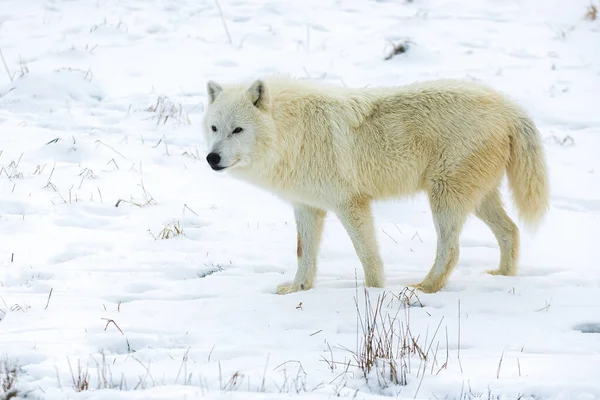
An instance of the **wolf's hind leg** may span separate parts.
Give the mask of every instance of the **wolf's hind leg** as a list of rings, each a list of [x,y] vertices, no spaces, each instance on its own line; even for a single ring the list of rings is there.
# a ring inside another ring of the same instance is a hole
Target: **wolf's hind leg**
[[[426,293],[434,293],[440,290],[446,283],[457,263],[459,258],[459,237],[468,215],[474,209],[473,198],[469,193],[459,190],[460,186],[454,187],[450,180],[440,180],[432,185],[429,191],[429,199],[434,223],[437,234],[437,246],[434,264],[425,278],[421,283],[411,285]]]
[[[517,274],[517,264],[519,249],[519,229],[506,213],[502,203],[500,194],[498,189],[494,189],[485,197],[475,212],[475,215],[480,219],[491,229],[497,240],[499,245],[501,254],[500,265],[498,269],[486,271],[493,275],[500,275],[513,276]]]
[[[433,265],[428,274],[422,282],[418,284],[410,285],[426,293],[434,293],[440,290],[446,283],[458,261],[459,255],[459,237],[467,215],[456,214],[452,214],[445,212],[433,212],[433,218],[438,238],[437,243],[436,257]]]

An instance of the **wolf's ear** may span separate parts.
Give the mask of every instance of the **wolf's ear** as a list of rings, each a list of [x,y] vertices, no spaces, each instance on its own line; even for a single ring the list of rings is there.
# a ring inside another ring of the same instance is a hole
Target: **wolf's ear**
[[[209,103],[212,104],[218,96],[223,90],[221,86],[217,83],[211,80],[207,82],[207,90],[209,98]]]
[[[270,107],[270,102],[271,100],[265,83],[261,80],[257,80],[249,87],[248,91],[247,91],[254,106],[262,110],[267,111]]]

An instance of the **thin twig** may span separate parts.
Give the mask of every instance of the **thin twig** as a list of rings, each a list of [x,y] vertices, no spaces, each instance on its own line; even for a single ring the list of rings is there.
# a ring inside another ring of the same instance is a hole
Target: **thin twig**
[[[120,155],[122,157],[126,159],[127,157],[125,156],[121,153],[115,149],[111,146],[99,140],[96,140],[96,143],[99,143],[107,147],[112,150],[116,153]]]
[[[211,358],[211,356],[215,347],[215,345],[214,344],[212,348],[211,349],[211,350],[208,355],[208,361],[210,364]]]
[[[132,356],[133,359],[135,360],[146,370],[147,374],[151,379],[154,386],[156,385],[156,384],[150,372],[149,367],[145,366],[142,362],[135,357]],[[150,366],[150,362],[149,360],[149,364]]]
[[[53,288],[51,288],[49,293],[46,305],[44,309],[45,310],[47,309],[50,301],[51,296],[53,292]]]
[[[261,387],[261,392],[265,392],[265,382],[266,372],[269,360],[269,353],[267,356],[267,361],[266,361],[263,373],[263,375]]]
[[[462,363],[460,357],[460,317],[460,298],[458,301],[458,342],[457,347],[458,359],[461,372],[461,375],[463,372]]]
[[[426,358],[425,360],[423,360],[424,365],[423,370],[423,372],[417,388],[414,396],[413,399],[416,399],[423,381],[425,374],[425,370],[427,362]]]
[[[121,332],[122,335],[124,335],[123,331],[121,329],[116,323],[113,319],[104,318],[100,318],[102,319],[107,321],[107,322],[104,329],[106,331],[107,328],[110,323],[113,323],[117,329]]]
[[[503,357],[504,351],[503,351],[499,361],[497,372],[497,379],[499,379],[500,372],[503,359]]]
[[[199,214],[198,214],[193,210],[186,204],[184,204],[184,210],[187,209],[193,213],[194,215],[199,216]]]
[[[218,9],[226,34],[228,38],[228,44],[232,44],[232,38],[228,29],[223,13],[218,0],[215,0],[215,3]]]
[[[381,229],[384,234],[386,234],[386,236],[388,236],[394,243],[398,244],[398,242],[382,228],[383,229]]]
[[[0,59],[1,57],[7,74],[11,83],[13,82],[14,75],[12,74],[11,73],[5,59],[1,50],[0,48]]]

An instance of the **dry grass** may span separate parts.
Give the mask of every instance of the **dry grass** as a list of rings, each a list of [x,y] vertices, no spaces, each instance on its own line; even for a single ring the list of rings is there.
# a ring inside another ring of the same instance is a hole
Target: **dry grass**
[[[406,53],[409,49],[410,45],[410,40],[406,40],[398,43],[391,43],[392,49],[384,59],[385,60],[390,60],[395,56]]]
[[[358,299],[358,289],[355,299],[355,303],[357,315],[357,345],[355,351],[344,349],[352,354],[352,359],[344,362],[335,362],[331,353],[331,361],[325,360],[333,371],[338,363],[345,367],[346,374],[351,366],[358,369],[370,388],[374,384],[377,390],[395,385],[403,386],[408,384],[409,375],[413,373],[416,366],[416,379],[422,380],[427,373],[435,375],[448,366],[448,350],[446,350],[446,361],[442,363],[438,361],[439,341],[436,341],[443,319],[442,317],[430,339],[428,330],[424,335],[414,335],[410,325],[410,308],[423,306],[415,290],[406,288],[397,295],[386,292],[378,295],[374,304],[371,300],[368,288],[364,288],[364,302],[361,308]],[[386,310],[399,301],[400,305],[392,314]],[[405,316],[404,322],[398,319],[401,310]],[[446,349],[448,349],[448,341],[446,328]]]
[[[156,103],[148,107],[146,111],[154,113],[149,119],[156,119],[157,125],[161,124],[165,124],[170,120],[174,121],[178,124],[182,124],[190,125],[191,123],[187,112],[181,103],[176,103],[166,96],[159,96]]]
[[[73,385],[73,387],[76,392],[80,392],[85,391],[89,389],[89,373],[86,366],[85,371],[81,366],[80,362],[78,359],[77,368],[77,374],[74,374],[73,370],[71,366],[70,360],[67,358],[68,363],[71,374]]]
[[[278,370],[283,372],[283,381],[280,386],[277,382],[273,382],[279,393],[294,393],[298,394],[302,392],[312,392],[318,389],[323,385],[321,383],[309,388],[307,381],[307,374],[301,362],[296,360],[289,360],[274,368],[274,370]],[[263,375],[263,383],[259,391],[265,392],[264,385],[265,378]],[[290,369],[291,373],[287,371]],[[266,367],[265,372],[266,374]]]
[[[203,394],[208,388],[207,382],[199,375],[196,383],[194,373],[188,370],[190,347],[183,354],[179,368],[175,371],[174,380],[165,380],[164,376],[160,379],[155,379],[152,374],[150,361],[146,364],[133,356],[130,357],[139,364],[142,372],[137,378],[137,383],[133,386],[129,386],[123,372],[118,380],[114,379],[111,367],[111,362],[107,360],[103,352],[101,352],[102,358],[99,362],[91,356],[96,366],[95,380],[90,372],[88,364],[84,368],[78,359],[76,369],[72,367],[70,360],[67,358],[69,368],[71,376],[71,386],[77,392],[109,389],[126,391],[144,390],[149,388],[171,384],[181,384],[187,386],[197,386]],[[309,392],[315,390],[321,386],[309,387],[307,383],[307,375],[302,365],[299,361],[290,360],[281,364],[273,369],[283,373],[283,379],[282,383],[274,382],[274,391],[281,393],[294,393]],[[250,377],[238,371],[224,375],[219,361],[218,365],[218,389],[224,392],[240,391],[255,392],[267,392],[266,384],[267,380],[268,357],[267,356],[262,378],[257,384],[250,382]],[[1,396],[0,400],[4,400]]]
[[[11,306],[10,310],[14,312],[15,311],[27,312],[31,307],[31,305],[29,304],[22,304],[24,305],[17,304],[13,304],[15,305]]]
[[[223,271],[224,269],[223,265],[218,263],[217,264],[213,263],[210,264],[210,269],[207,270],[202,272],[197,273],[198,278],[204,278],[214,273]],[[209,265],[206,263],[203,264],[208,267]]]
[[[175,223],[165,225],[163,229],[159,233],[158,235],[154,235],[151,231],[148,232],[153,236],[155,240],[163,240],[173,238],[179,236],[185,235],[183,228],[181,226],[179,221],[173,222]]]
[[[230,33],[225,19],[219,2],[218,0],[214,0],[220,16],[224,29],[228,39],[228,44],[232,45],[232,38]]]
[[[28,303],[24,303],[20,304],[19,303],[15,303],[9,307],[8,305],[2,297],[0,297],[0,301],[2,301],[4,308],[0,308],[0,320],[9,312],[7,311],[14,312],[27,312],[31,307],[32,306]],[[11,258],[11,262],[13,262],[14,257],[14,253]],[[33,280],[36,277],[32,277]]]
[[[244,375],[238,371],[234,372],[227,382],[224,383],[222,379],[221,367],[219,362],[219,375],[220,389],[223,391],[234,391],[238,389],[242,383],[244,379]]]
[[[130,200],[120,199],[116,202],[115,207],[119,207],[123,203],[132,205],[141,208],[148,206],[154,205],[158,204],[151,194],[147,191],[142,180],[140,185],[142,190],[142,195],[143,195],[141,200],[136,200],[132,197],[130,197]]]
[[[456,400],[496,400],[507,399],[507,397],[497,394],[492,393],[491,387],[490,389],[488,386],[487,391],[474,391],[469,384],[468,388],[464,388],[464,381],[460,395]],[[513,400],[534,400],[537,398],[533,396],[526,396],[522,394],[518,394]],[[440,399],[440,397],[434,396],[435,399]],[[449,398],[447,395],[444,399]]]
[[[101,352],[102,359],[100,363],[92,357],[96,365],[97,377],[97,389],[110,388],[112,389],[125,390],[128,388],[127,387],[124,375],[123,373],[118,383],[114,383],[113,376],[110,366],[106,361],[106,358],[104,352]]]
[[[101,352],[101,362],[99,362],[92,356],[91,356],[96,366],[96,373],[97,383],[94,389],[92,385],[88,364],[85,368],[83,368],[79,359],[78,358],[76,371],[73,371],[71,363],[67,356],[67,360],[71,376],[71,380],[73,388],[76,392],[107,389],[124,390],[128,390],[124,374],[122,374],[118,382],[115,382],[113,376],[110,366],[106,359],[104,352]]]
[[[11,181],[14,179],[20,179],[24,177],[23,173],[19,171],[19,165],[21,161],[23,154],[22,152],[18,160],[14,160],[10,162],[7,166],[2,166],[0,169],[0,177],[4,175]]]
[[[1,58],[6,73],[11,83],[14,82],[15,78],[19,79],[23,77],[29,73],[29,69],[27,66],[19,56],[20,70],[20,71],[11,72],[9,67],[3,54],[1,48],[0,51],[0,60]]]
[[[13,363],[8,360],[8,358],[4,358],[0,363],[0,400],[7,400],[11,399],[24,398],[24,394],[20,392],[17,388],[18,381],[18,377],[20,370],[16,363]]]
[[[546,143],[551,143],[556,144],[560,146],[567,147],[574,146],[575,142],[573,137],[569,135],[565,135],[565,136],[561,138],[556,135],[553,135],[543,140]]]
[[[584,17],[587,20],[594,21],[597,19],[598,15],[598,7],[595,3],[590,3],[587,8]]]
[[[539,309],[535,310],[535,312],[548,311],[551,305],[552,298],[549,300],[545,300],[545,306]]]
[[[5,302],[4,298],[0,297],[0,301],[3,303],[0,306],[0,323],[4,319],[9,312],[27,312],[31,307],[31,305],[27,303],[20,304],[16,303],[10,306]],[[14,256],[14,252],[11,258],[11,262],[13,262]],[[31,280],[36,279],[36,277],[32,275]],[[0,288],[3,284],[0,280]],[[0,400],[2,400],[1,396]]]

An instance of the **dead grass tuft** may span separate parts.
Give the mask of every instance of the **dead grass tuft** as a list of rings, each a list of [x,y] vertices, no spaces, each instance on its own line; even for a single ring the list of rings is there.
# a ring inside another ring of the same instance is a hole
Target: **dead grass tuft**
[[[302,392],[311,392],[317,389],[319,386],[309,388],[307,384],[307,374],[300,361],[294,360],[289,360],[275,367],[274,370],[279,370],[283,372],[283,381],[281,385],[275,383],[276,386],[279,393],[294,393],[298,394]],[[291,375],[288,371],[289,365],[295,366],[295,372],[293,366],[291,370]]]
[[[210,264],[210,269],[207,270],[202,272],[197,273],[198,278],[204,278],[214,273],[223,271],[224,269],[223,265],[218,263],[217,264],[213,263]],[[206,263],[203,264],[208,267],[209,265]]]
[[[584,17],[584,19],[592,21],[596,20],[598,16],[598,7],[595,3],[590,3],[587,8]]]
[[[23,77],[29,73],[29,69],[24,61],[19,57],[20,71],[11,72],[4,56],[0,48],[0,60],[1,58],[6,73],[11,83],[15,81],[15,77],[18,79]],[[15,88],[13,87],[11,90]]]
[[[168,120],[173,120],[178,124],[182,124],[190,125],[191,123],[187,112],[181,103],[176,103],[166,96],[159,96],[156,103],[148,107],[146,111],[156,114],[147,119],[156,119],[157,125],[162,124],[166,124]]]
[[[149,229],[149,233],[153,236],[155,240],[163,240],[173,238],[179,236],[185,235],[183,228],[181,226],[179,221],[173,222],[175,223],[165,225],[163,229],[155,236]]]
[[[77,368],[77,374],[74,374],[70,361],[67,357],[69,367],[71,374],[73,385],[73,387],[76,392],[80,392],[85,391],[89,389],[89,373],[86,366],[85,371],[81,366],[80,362],[78,359]]]
[[[3,174],[12,182],[13,179],[20,179],[24,177],[23,173],[19,171],[19,165],[21,161],[23,154],[22,152],[18,160],[14,161],[14,160],[10,162],[7,166],[2,166],[0,169],[0,177]]]
[[[391,51],[388,54],[384,59],[385,60],[390,60],[395,56],[406,53],[409,49],[410,45],[410,41],[408,40],[404,40],[404,41],[397,43],[390,43],[392,47]]]
[[[141,208],[152,205],[156,205],[158,204],[150,193],[146,189],[142,180],[140,185],[141,187],[143,196],[141,200],[135,200],[131,196],[130,200],[120,199],[116,202],[115,207],[119,207],[123,203],[129,204],[137,207]]]
[[[416,379],[419,379],[418,388],[426,374],[435,375],[448,366],[448,336],[446,327],[446,361],[438,360],[439,340],[436,340],[443,321],[443,316],[440,320],[434,332],[430,337],[429,327],[424,335],[414,335],[410,323],[410,309],[414,307],[424,307],[414,289],[406,288],[397,295],[384,292],[378,295],[375,303],[371,300],[368,288],[363,288],[364,304],[360,305],[358,299],[358,288],[356,293],[355,302],[357,317],[357,345],[354,351],[342,348],[352,354],[352,360],[341,362],[334,362],[332,353],[331,361],[326,360],[332,371],[337,364],[342,364],[346,370],[341,374],[346,374],[351,366],[358,369],[369,387],[375,386],[377,391],[395,385],[404,386],[408,384],[409,376],[413,374],[416,366]],[[390,313],[387,308],[399,301],[401,303],[394,312]],[[401,312],[405,315],[404,322],[399,319]]]
[[[12,399],[23,398],[22,394],[17,388],[18,381],[18,377],[20,370],[17,364],[12,362],[8,358],[4,358],[0,363],[0,400],[7,400]]]
[[[569,135],[565,135],[565,136],[561,138],[556,135],[553,135],[543,140],[546,143],[551,143],[556,144],[560,146],[567,147],[573,146],[575,145],[575,141],[573,137]]]

